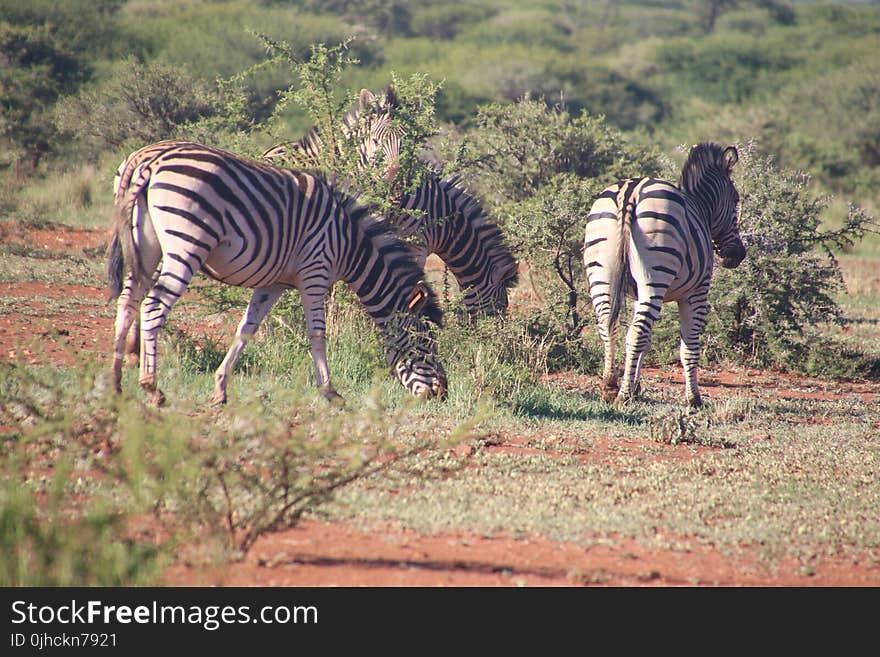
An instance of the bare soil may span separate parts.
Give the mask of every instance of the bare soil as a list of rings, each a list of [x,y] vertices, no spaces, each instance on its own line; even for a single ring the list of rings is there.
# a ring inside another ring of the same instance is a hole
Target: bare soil
[[[690,541],[688,550],[653,549],[622,536],[587,547],[578,544],[554,542],[540,536],[514,537],[461,534],[425,535],[390,526],[368,530],[345,523],[307,521],[294,528],[261,537],[243,560],[214,567],[199,565],[199,559],[182,558],[164,573],[163,584],[178,586],[448,586],[810,586],[880,586],[880,562],[867,558],[862,561],[825,556],[812,567],[796,561],[778,561],[772,569],[746,549],[731,557],[712,547]],[[12,311],[0,313],[0,358],[21,365],[45,363],[46,359],[60,366],[72,366],[86,358],[106,360],[111,349],[113,310],[109,305],[102,311],[81,312],[73,302],[60,312],[49,310],[41,299],[96,300],[106,295],[102,287],[9,282],[0,284],[0,308],[15,299]],[[831,399],[854,395],[875,403],[880,395],[880,383],[837,382],[751,370],[701,371],[701,387],[709,399],[747,394],[757,387],[781,397]],[[97,248],[106,242],[105,230],[48,229],[36,230],[12,224],[0,231],[0,241],[65,252]],[[680,386],[678,368],[648,369],[643,375],[648,386]],[[598,378],[562,374],[551,377],[554,385],[586,390],[599,386]],[[515,435],[502,435],[487,448],[498,450],[524,450],[526,441]],[[696,447],[670,448],[668,454],[644,458],[692,458]],[[600,440],[587,458],[601,460],[603,452]]]

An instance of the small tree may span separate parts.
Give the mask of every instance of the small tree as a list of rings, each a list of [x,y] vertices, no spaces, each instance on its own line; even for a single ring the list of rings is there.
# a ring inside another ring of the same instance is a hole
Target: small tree
[[[403,80],[392,71],[390,85],[395,97],[395,106],[391,114],[391,128],[402,135],[397,174],[392,181],[387,179],[381,155],[362,168],[357,140],[348,138],[344,118],[351,107],[357,103],[357,92],[339,90],[344,70],[360,62],[349,54],[352,37],[333,47],[314,43],[307,58],[301,59],[287,43],[274,41],[263,35],[258,35],[270,53],[269,63],[279,63],[289,67],[299,82],[280,92],[278,103],[267,123],[269,131],[274,133],[280,117],[292,101],[304,108],[310,117],[323,146],[315,162],[315,167],[347,181],[367,200],[387,210],[391,208],[390,202],[404,192],[414,190],[429,172],[420,157],[425,141],[438,131],[434,109],[438,85],[432,82],[427,75],[415,74]],[[368,107],[365,112],[375,111]]]
[[[75,95],[62,99],[56,109],[56,123],[61,131],[82,139],[90,139],[98,152],[107,148],[138,147],[157,140],[182,137],[185,126],[222,113],[221,94],[210,86],[191,77],[178,67],[160,63],[142,64],[132,57],[128,59],[118,71],[106,84],[84,90]]]
[[[549,366],[577,366],[585,360],[579,336],[592,320],[592,309],[586,306],[582,248],[584,221],[594,197],[608,184],[627,177],[662,174],[670,171],[669,163],[656,149],[628,142],[621,133],[607,124],[603,118],[583,113],[575,117],[563,108],[549,106],[542,100],[527,97],[514,104],[492,104],[479,108],[475,127],[457,141],[441,146],[455,154],[448,168],[467,179],[492,208],[492,214],[499,219],[519,260],[529,265],[528,279],[541,296],[540,313],[525,320],[538,332],[557,343],[546,350],[553,361]]]
[[[52,105],[60,95],[70,92],[87,77],[87,71],[79,57],[66,43],[57,38],[55,28],[49,25],[19,26],[0,23],[0,137],[10,148],[12,156],[7,163],[28,162],[34,169],[46,153],[50,151],[55,142],[56,133],[51,121],[47,120]]]
[[[850,246],[876,227],[872,219],[859,207],[851,205],[844,225],[836,230],[823,229],[822,217],[830,199],[816,196],[810,191],[810,177],[802,173],[777,169],[770,158],[758,156],[753,145],[740,149],[741,161],[737,183],[742,197],[740,227],[748,252],[746,260],[735,270],[717,270],[711,291],[712,312],[706,331],[707,339],[722,355],[755,365],[807,371],[823,351],[841,357],[842,349],[819,336],[816,328],[825,322],[840,322],[842,312],[834,297],[845,288],[835,250]],[[841,372],[859,365],[850,358],[850,365],[839,361],[835,368]]]

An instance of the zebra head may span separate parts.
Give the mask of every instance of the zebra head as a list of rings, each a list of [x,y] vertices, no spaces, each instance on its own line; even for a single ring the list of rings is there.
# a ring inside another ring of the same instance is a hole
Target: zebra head
[[[707,217],[714,249],[718,256],[722,267],[735,269],[744,259],[747,253],[739,232],[738,224],[740,196],[732,180],[732,171],[738,161],[738,151],[733,145],[723,149],[719,144],[712,142],[698,144],[692,148],[682,171],[681,185],[698,203]]]
[[[365,169],[381,155],[380,161],[384,168],[383,175],[386,182],[392,182],[400,169],[399,159],[401,147],[402,131],[393,124],[393,111],[400,105],[393,88],[389,86],[383,95],[377,98],[372,92],[366,89],[361,90],[357,105],[345,118],[346,126],[357,145],[361,169]]]
[[[462,298],[462,302],[467,310],[469,317],[474,320],[481,315],[490,316],[505,315],[509,304],[508,291],[518,283],[518,264],[512,260],[502,265],[495,266],[489,271],[486,279],[466,288]]]
[[[431,335],[427,320],[440,324],[441,312],[432,299],[431,294],[424,282],[419,280],[409,297],[406,312],[398,313],[392,327],[386,327],[387,350],[386,359],[391,370],[405,388],[414,396],[428,399],[436,397],[443,399],[447,392],[447,380],[445,372],[437,357],[436,342]]]

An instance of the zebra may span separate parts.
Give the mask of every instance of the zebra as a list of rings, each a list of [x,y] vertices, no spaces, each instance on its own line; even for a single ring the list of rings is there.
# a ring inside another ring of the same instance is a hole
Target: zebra
[[[301,292],[317,386],[330,401],[340,397],[332,385],[325,350],[325,299],[334,282],[342,279],[352,288],[384,337],[388,367],[408,391],[417,397],[445,397],[447,382],[425,319],[439,325],[443,314],[405,244],[364,206],[334,188],[320,176],[278,168],[198,143],[168,140],[149,145],[129,155],[122,168],[115,197],[112,240],[107,253],[111,300],[117,299],[112,377],[117,391],[121,391],[121,372],[126,336],[140,309],[140,384],[152,404],[161,405],[166,399],[156,385],[156,334],[198,270],[225,284],[253,288],[253,295],[223,362],[216,371],[212,404],[226,403],[226,383],[246,343],[284,291],[295,287]]]
[[[342,138],[357,149],[359,170],[365,170],[381,154],[381,162],[384,166],[383,176],[388,183],[392,182],[398,172],[402,133],[393,123],[393,110],[399,107],[399,101],[393,87],[389,86],[378,98],[368,89],[361,89],[357,102],[342,117]],[[301,140],[278,143],[262,152],[261,158],[277,165],[295,169],[312,169],[316,167],[325,149],[323,137],[317,127],[313,126]],[[335,142],[330,151],[334,160],[345,157],[345,143]]]
[[[625,403],[637,394],[641,360],[650,343],[652,328],[660,313],[663,302],[677,301],[680,320],[680,358],[684,371],[686,400],[693,408],[702,405],[696,374],[700,353],[700,340],[709,306],[708,295],[713,268],[713,250],[717,253],[722,267],[735,269],[747,255],[738,229],[739,195],[731,177],[739,156],[735,146],[724,147],[714,142],[705,142],[692,147],[683,166],[678,187],[666,181],[648,177],[624,180],[608,187],[598,195],[587,216],[583,252],[590,295],[604,348],[603,399],[607,402]],[[633,320],[626,334],[623,382],[619,381],[614,362],[619,317],[626,294],[634,299]]]
[[[472,323],[479,317],[505,314],[509,304],[508,291],[518,283],[518,264],[506,243],[500,228],[487,217],[479,201],[468,193],[458,177],[443,179],[430,175],[414,191],[403,195],[399,202],[400,210],[392,213],[391,220],[399,233],[404,238],[415,237],[420,244],[415,253],[417,264],[423,268],[429,255],[436,254],[444,263],[456,280],[463,295],[461,300]]]
[[[436,254],[446,265],[455,278],[463,294],[462,302],[472,322],[482,315],[490,316],[505,313],[508,306],[508,291],[518,283],[518,264],[505,242],[502,232],[486,215],[480,203],[466,191],[459,177],[444,179],[431,174],[414,191],[402,194],[394,202],[401,209],[390,216],[391,221],[403,238],[414,238],[420,243],[415,253],[418,264],[423,268],[429,255]],[[395,96],[387,96],[377,109],[381,118],[365,128],[359,127],[361,114],[366,107],[374,107],[369,90],[362,90],[360,102],[344,118],[344,137],[356,136],[359,152],[370,154],[378,152],[380,146],[384,149],[385,175],[390,183],[399,168],[400,133],[384,129],[385,120],[399,104]],[[318,129],[314,127],[298,142],[283,142],[265,150],[260,157],[275,164],[287,167],[312,169],[320,162],[323,145]],[[367,167],[370,158],[362,156],[359,162],[361,170]]]

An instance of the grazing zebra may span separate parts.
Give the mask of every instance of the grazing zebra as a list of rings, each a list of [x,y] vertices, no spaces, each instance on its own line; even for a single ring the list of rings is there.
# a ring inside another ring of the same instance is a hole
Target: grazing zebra
[[[429,254],[436,254],[452,273],[463,293],[462,301],[470,318],[474,320],[481,315],[505,314],[508,306],[508,290],[518,282],[518,265],[505,242],[499,227],[486,216],[480,203],[463,189],[457,178],[445,179],[429,176],[414,192],[404,195],[400,201],[401,211],[392,214],[391,221],[403,237],[417,236],[422,245],[416,252],[417,263],[423,268]]]
[[[378,98],[369,90],[362,88],[357,102],[342,118],[342,137],[355,145],[358,155],[358,166],[360,170],[366,169],[377,157],[381,150],[385,181],[391,182],[398,172],[401,141],[401,131],[392,125],[392,111],[400,105],[393,88],[389,86],[383,95]],[[299,170],[316,168],[325,147],[318,127],[312,127],[304,137],[297,141],[279,143],[264,151],[260,157],[276,165]],[[345,158],[345,144],[336,142],[331,150],[334,158]]]
[[[439,323],[442,314],[405,245],[387,227],[387,223],[372,217],[317,176],[285,170],[191,142],[163,141],[138,150],[125,160],[116,189],[113,236],[107,259],[111,299],[118,297],[112,372],[116,389],[120,389],[124,341],[140,307],[140,384],[157,406],[165,400],[156,386],[156,333],[196,272],[201,271],[223,283],[255,290],[231,347],[215,375],[214,404],[226,402],[226,383],[246,343],[284,291],[294,287],[301,291],[317,384],[329,400],[338,396],[331,383],[325,350],[325,299],[334,282],[342,279],[353,289],[385,339],[387,364],[412,395],[430,397],[445,395],[446,379],[423,318]]]
[[[445,179],[430,176],[414,192],[403,195],[399,200],[400,212],[394,212],[390,220],[403,237],[416,237],[423,246],[416,251],[417,262],[423,267],[428,256],[435,253],[451,271],[463,293],[463,303],[472,321],[482,314],[489,315],[505,313],[508,305],[508,290],[518,281],[518,265],[505,242],[499,227],[489,220],[479,202],[464,190],[457,178]],[[383,130],[385,121],[377,121],[374,126],[359,127],[361,111],[370,106],[371,92],[362,89],[360,103],[345,116],[345,136],[357,135],[359,152],[371,154],[384,149],[384,162],[392,164],[384,171],[390,182],[396,173],[400,146],[399,133]],[[317,130],[314,126],[300,141],[279,144],[264,151],[262,157],[272,163],[292,168],[313,169],[320,160],[323,144]],[[383,120],[398,104],[396,98],[390,101],[386,91],[386,101],[379,106]],[[370,158],[362,156],[359,165],[363,171]]]
[[[731,179],[731,173],[738,160],[736,147],[723,148],[715,143],[702,143],[692,148],[682,170],[679,186],[653,178],[628,179],[606,188],[593,204],[586,220],[584,258],[590,292],[605,353],[603,373],[603,400],[626,402],[637,393],[641,360],[650,343],[652,328],[660,313],[662,302],[677,301],[680,319],[680,355],[685,377],[686,399],[691,406],[701,406],[696,373],[700,352],[700,339],[708,310],[708,294],[713,268],[713,248],[724,268],[736,268],[747,255],[738,230],[739,195]],[[626,336],[625,363],[622,384],[618,379],[614,361],[619,317],[626,293],[634,299],[634,316]]]

